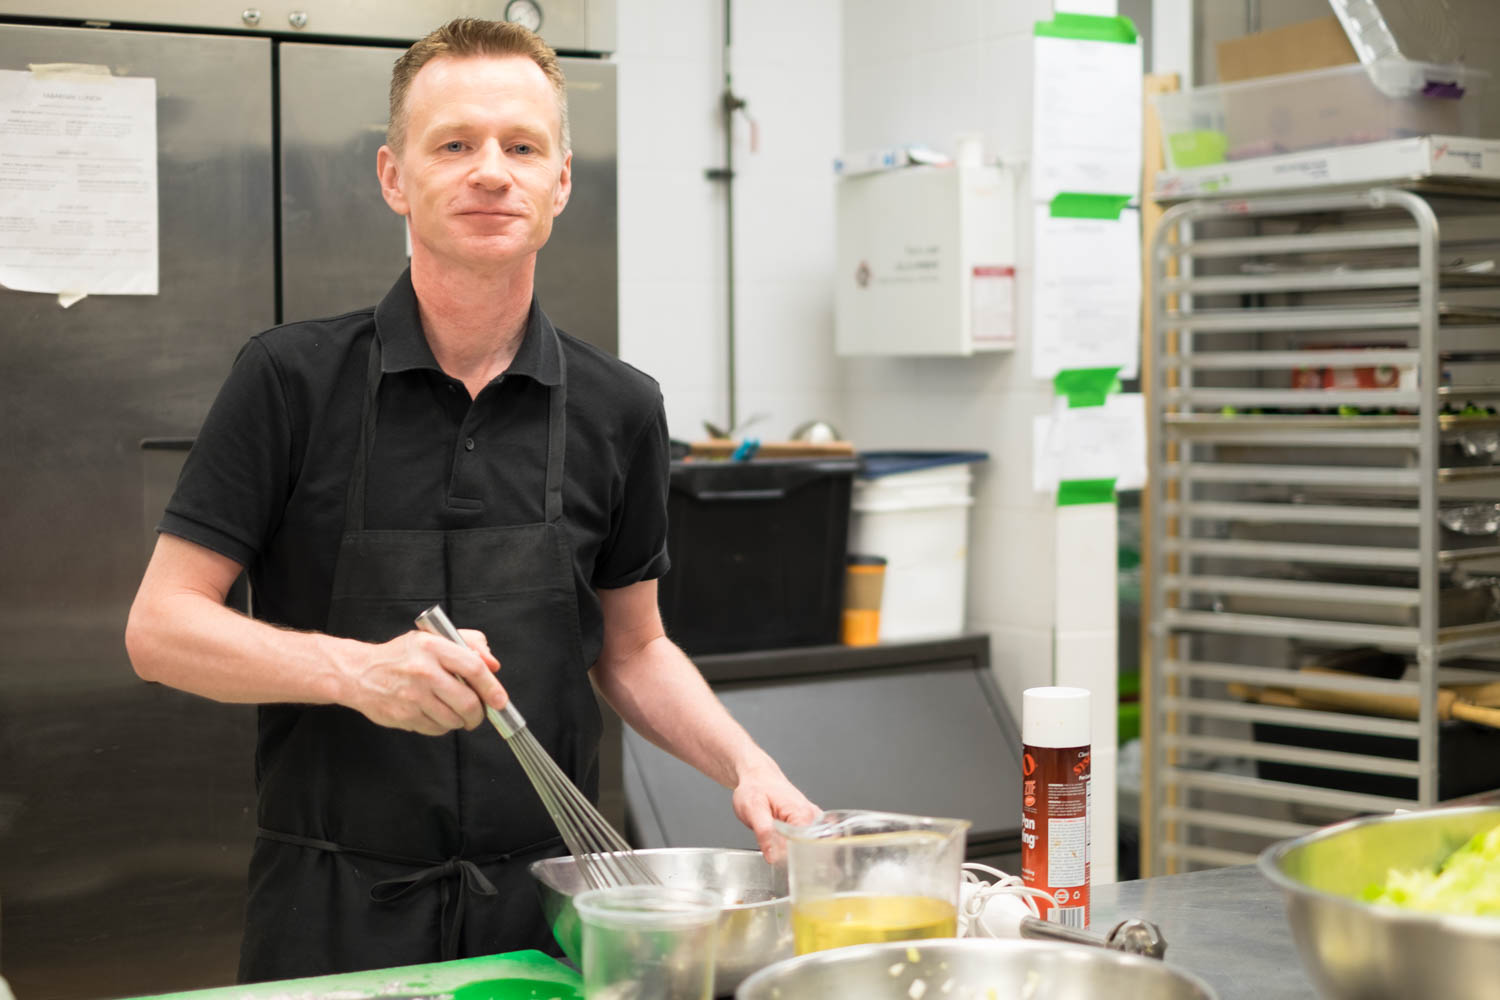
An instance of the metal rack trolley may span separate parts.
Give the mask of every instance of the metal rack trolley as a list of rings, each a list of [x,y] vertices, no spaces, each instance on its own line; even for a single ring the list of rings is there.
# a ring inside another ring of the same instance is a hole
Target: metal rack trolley
[[[1146,768],[1152,873],[1247,863],[1263,845],[1348,815],[1430,806],[1440,802],[1439,684],[1497,678],[1477,656],[1500,653],[1500,622],[1492,612],[1460,624],[1443,620],[1446,583],[1500,557],[1495,536],[1454,546],[1439,524],[1439,504],[1500,500],[1500,464],[1455,459],[1458,435],[1500,435],[1500,417],[1444,413],[1469,401],[1500,401],[1500,296],[1500,220],[1500,187],[1423,190],[1416,185],[1194,200],[1171,207],[1152,241],[1150,512],[1151,744]],[[1298,672],[1291,651],[1328,650],[1364,646],[1414,659],[1415,669],[1395,678]],[[1276,704],[1244,700],[1246,687],[1329,695],[1386,695],[1416,699],[1415,719],[1354,714],[1292,697]],[[1286,773],[1392,781],[1413,794],[1339,788],[1339,781],[1286,780]],[[1415,745],[1415,760],[1338,748],[1368,736]],[[1255,738],[1265,726],[1324,735],[1322,748]],[[1327,373],[1359,371],[1378,385],[1326,386]],[[1298,387],[1298,371],[1326,380],[1317,388]],[[1491,271],[1471,258],[1489,254]]]

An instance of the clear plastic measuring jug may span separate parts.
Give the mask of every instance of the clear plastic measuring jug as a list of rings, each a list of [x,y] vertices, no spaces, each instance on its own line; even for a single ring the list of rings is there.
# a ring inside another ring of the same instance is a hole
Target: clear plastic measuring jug
[[[776,822],[776,828],[786,839],[795,951],[800,954],[861,943],[956,936],[960,873],[970,821],[859,810],[832,810],[805,827]]]

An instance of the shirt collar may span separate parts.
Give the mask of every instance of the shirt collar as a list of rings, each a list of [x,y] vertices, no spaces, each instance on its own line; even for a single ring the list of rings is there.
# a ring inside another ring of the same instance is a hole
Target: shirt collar
[[[419,369],[440,370],[422,329],[417,301],[408,268],[375,310],[375,321],[382,352],[382,373]],[[559,359],[560,345],[557,332],[533,295],[523,340],[505,374],[528,376],[542,385],[555,386],[561,382]]]

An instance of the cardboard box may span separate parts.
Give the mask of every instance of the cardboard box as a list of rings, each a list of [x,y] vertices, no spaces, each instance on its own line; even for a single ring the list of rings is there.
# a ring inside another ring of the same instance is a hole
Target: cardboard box
[[[1329,16],[1220,42],[1216,47],[1218,82],[1223,83],[1335,66],[1359,61],[1336,15]]]

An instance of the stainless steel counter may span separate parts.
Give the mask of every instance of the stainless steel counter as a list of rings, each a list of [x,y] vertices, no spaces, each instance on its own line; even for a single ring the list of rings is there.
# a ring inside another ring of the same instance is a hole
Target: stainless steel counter
[[[1090,929],[1097,933],[1107,932],[1116,922],[1133,916],[1156,922],[1167,942],[1166,962],[1201,976],[1217,993],[1220,1000],[1317,1000],[1318,995],[1304,970],[1292,940],[1279,893],[1251,865],[1096,886],[1092,887]]]

